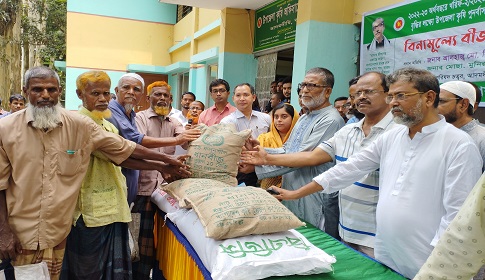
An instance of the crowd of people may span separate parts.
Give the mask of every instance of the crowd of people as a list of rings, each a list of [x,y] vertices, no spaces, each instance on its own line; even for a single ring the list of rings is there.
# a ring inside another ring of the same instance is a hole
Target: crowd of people
[[[268,189],[299,218],[319,228],[348,246],[373,258],[408,278],[431,279],[471,279],[485,262],[485,179],[478,180],[485,168],[485,127],[472,117],[482,96],[478,87],[469,82],[451,81],[441,84],[431,72],[414,68],[402,68],[387,76],[377,72],[368,72],[349,81],[349,95],[330,101],[335,79],[331,70],[318,67],[308,70],[297,89],[300,113],[291,104],[291,76],[271,83],[269,102],[260,107],[254,87],[247,82],[234,86],[230,105],[231,87],[223,78],[212,81],[208,89],[214,105],[207,108],[192,92],[181,95],[181,110],[175,109],[171,86],[162,80],[146,85],[142,77],[134,73],[126,73],[117,82],[114,96],[110,92],[111,80],[104,71],[87,71],[76,79],[76,93],[82,104],[77,113],[66,110],[59,105],[60,83],[57,72],[45,67],[34,67],[25,73],[23,90],[27,100],[18,93],[9,98],[10,112],[2,112],[0,126],[0,259],[16,266],[46,261],[52,279],[150,279],[150,273],[155,266],[154,220],[157,207],[149,198],[157,186],[190,176],[190,169],[185,163],[188,144],[202,135],[197,126],[232,122],[238,131],[251,129],[251,137],[246,144],[239,163],[238,184]],[[135,236],[139,247],[139,256],[134,260],[129,240],[132,234],[128,225],[136,214],[139,218],[139,236]],[[150,107],[135,114],[134,108],[146,97]]]

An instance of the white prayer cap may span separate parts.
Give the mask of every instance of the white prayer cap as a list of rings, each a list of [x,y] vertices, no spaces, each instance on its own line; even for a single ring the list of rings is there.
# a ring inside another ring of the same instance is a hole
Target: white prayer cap
[[[122,75],[120,79],[120,82],[123,78],[128,77],[134,78],[136,79],[142,83],[143,87],[145,86],[145,83],[143,78],[139,75],[135,73],[127,73],[123,75]]]
[[[440,89],[442,89],[452,93],[464,99],[468,99],[470,104],[470,105],[475,106],[474,105],[476,101],[476,92],[474,87],[470,84],[466,82],[460,81],[450,81],[444,83],[440,85]]]

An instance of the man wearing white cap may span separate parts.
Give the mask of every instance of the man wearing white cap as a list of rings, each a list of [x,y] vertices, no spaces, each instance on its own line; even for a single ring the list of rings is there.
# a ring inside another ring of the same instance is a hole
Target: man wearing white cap
[[[110,100],[108,108],[112,111],[112,116],[108,120],[119,130],[119,134],[124,138],[148,148],[156,148],[172,145],[167,143],[166,139],[162,138],[146,136],[138,131],[135,120],[136,114],[133,110],[138,104],[143,96],[145,87],[144,80],[140,75],[133,73],[127,73],[121,77],[115,90],[117,96],[116,100]],[[140,246],[140,261],[133,263],[133,279],[149,279],[149,274],[155,263],[154,250],[153,227],[154,204],[150,200],[150,196],[137,196],[138,188],[139,171],[134,169],[122,168],[122,172],[125,176],[128,189],[128,203],[134,202],[134,205],[131,212],[141,214],[139,242]]]
[[[474,110],[474,105],[476,101],[476,92],[474,87],[469,83],[461,81],[449,81],[440,85],[439,105],[438,106],[439,113],[443,115],[447,122],[466,132],[471,136],[478,147],[483,161],[485,162],[485,127],[481,126],[478,121],[472,117]],[[484,164],[481,171],[485,170],[485,163]]]

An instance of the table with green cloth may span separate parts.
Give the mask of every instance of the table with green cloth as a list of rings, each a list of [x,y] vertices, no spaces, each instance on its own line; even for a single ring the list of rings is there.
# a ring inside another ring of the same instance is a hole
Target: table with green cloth
[[[304,236],[314,245],[323,250],[330,255],[334,255],[337,261],[333,264],[334,272],[311,275],[302,275],[280,276],[271,277],[266,279],[282,279],[286,280],[297,279],[323,279],[346,280],[401,280],[406,278],[395,272],[377,261],[354,250],[335,239],[319,229],[307,223],[308,225],[295,229]],[[212,279],[209,271],[205,267],[190,243],[174,224],[168,219],[164,220],[165,213],[159,210],[156,221],[156,227],[158,244],[156,253],[159,264],[164,273],[166,279],[176,279],[207,280]],[[155,267],[153,280],[164,279],[156,276],[162,272]]]
[[[314,245],[327,253],[336,257],[337,262],[333,264],[334,272],[304,276],[298,275],[279,277],[271,277],[266,279],[283,279],[287,280],[296,279],[320,279],[349,280],[398,280],[407,279],[384,265],[369,257],[354,250],[308,223],[307,226],[295,229],[308,239]]]

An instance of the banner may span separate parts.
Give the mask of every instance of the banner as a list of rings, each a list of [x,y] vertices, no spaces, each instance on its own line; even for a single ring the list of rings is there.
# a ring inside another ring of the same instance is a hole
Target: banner
[[[408,67],[414,67],[429,70],[437,76],[440,83],[452,80],[458,80],[474,82],[484,93],[485,87],[485,0],[454,0],[440,1],[424,0],[387,9],[372,13],[364,14],[362,24],[361,64],[360,69],[361,73],[372,71],[377,71],[388,74],[399,68]],[[484,103],[485,98],[481,98]]]
[[[257,10],[256,9],[255,22],[254,51],[259,51],[285,44],[294,42],[296,30],[296,20],[298,8],[298,0],[277,0]]]

